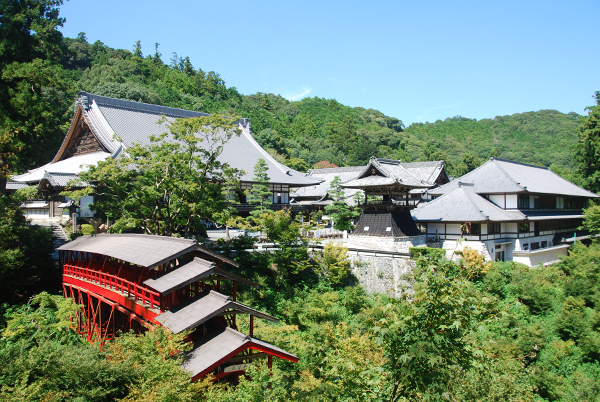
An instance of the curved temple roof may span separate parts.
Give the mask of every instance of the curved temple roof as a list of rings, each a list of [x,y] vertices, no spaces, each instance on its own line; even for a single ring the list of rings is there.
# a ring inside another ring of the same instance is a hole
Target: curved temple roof
[[[178,118],[209,116],[208,114],[186,110],[117,99],[81,92],[78,103],[85,118],[96,137],[109,152],[105,156],[116,156],[135,143],[148,144],[152,135],[159,135],[168,131],[168,124]],[[248,119],[237,120],[242,134],[232,136],[224,146],[222,152],[218,158],[220,162],[225,163],[243,172],[241,181],[253,181],[254,167],[260,158],[265,160],[269,169],[267,173],[271,183],[289,184],[295,186],[313,185],[319,182],[303,173],[294,170],[278,162],[265,151],[252,137],[250,124]],[[67,137],[56,156],[55,161],[59,160],[68,141]],[[210,145],[205,140],[204,145]]]
[[[492,158],[474,170],[449,183],[427,191],[432,195],[440,195],[451,192],[458,187],[459,183],[473,183],[475,193],[484,194],[518,193],[523,192],[598,198],[598,195],[582,188],[564,179],[553,172],[549,168],[532,165],[514,161],[496,158]]]

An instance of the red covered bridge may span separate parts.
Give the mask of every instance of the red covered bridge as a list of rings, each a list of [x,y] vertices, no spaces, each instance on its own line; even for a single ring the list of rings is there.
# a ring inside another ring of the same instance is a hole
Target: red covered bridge
[[[63,296],[71,298],[83,308],[75,321],[77,330],[90,341],[102,344],[118,335],[119,331],[133,330],[140,332],[160,324],[175,333],[191,330],[190,340],[195,346],[187,355],[183,365],[195,380],[212,372],[217,380],[233,373],[240,374],[254,359],[267,357],[271,367],[273,356],[297,362],[297,357],[268,343],[253,337],[254,317],[276,322],[275,318],[237,302],[237,289],[239,285],[259,286],[220,267],[225,264],[237,266],[235,262],[200,246],[193,240],[159,236],[128,234],[83,236],[58,248],[63,272]],[[249,314],[250,330],[248,335],[237,332],[236,316],[240,314]],[[231,297],[221,293],[229,290]]]

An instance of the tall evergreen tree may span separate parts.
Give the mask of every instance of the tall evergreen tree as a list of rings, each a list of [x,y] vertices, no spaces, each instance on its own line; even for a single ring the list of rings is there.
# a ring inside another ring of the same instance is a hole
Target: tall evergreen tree
[[[254,174],[252,187],[247,193],[247,202],[252,205],[256,205],[256,207],[250,212],[251,218],[256,218],[261,214],[269,210],[272,204],[270,197],[272,193],[269,188],[268,166],[265,160],[261,158],[257,162],[254,168]]]
[[[584,187],[591,191],[600,192],[600,91],[596,91],[596,98],[597,105],[587,108],[589,113],[578,130],[579,139],[577,145],[576,157],[579,163],[579,172],[583,180]]]
[[[334,221],[334,228],[338,230],[351,230],[354,228],[351,219],[360,215],[360,212],[351,209],[351,207],[344,202],[345,196],[344,190],[341,186],[341,180],[339,176],[335,176],[334,180],[331,182],[329,194],[333,200],[333,204],[326,206],[325,210]]]
[[[10,164],[11,170],[21,170],[38,166],[49,161],[63,137],[63,116],[70,104],[74,93],[74,83],[68,80],[59,62],[63,52],[62,43],[62,35],[58,29],[65,21],[59,17],[58,6],[62,5],[62,0],[5,0],[0,3],[0,155],[3,164]]]

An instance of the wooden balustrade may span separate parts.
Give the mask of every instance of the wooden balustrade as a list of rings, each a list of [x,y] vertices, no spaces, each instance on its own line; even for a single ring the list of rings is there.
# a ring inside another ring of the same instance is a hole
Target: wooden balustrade
[[[136,284],[114,275],[109,274],[91,269],[65,264],[63,267],[63,274],[91,282],[95,284],[120,293],[132,298],[136,301],[140,301],[145,306],[157,309],[162,310],[160,293],[151,290],[145,287]]]

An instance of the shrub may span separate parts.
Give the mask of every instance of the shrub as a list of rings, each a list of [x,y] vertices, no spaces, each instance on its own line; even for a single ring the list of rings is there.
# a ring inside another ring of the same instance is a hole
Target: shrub
[[[81,231],[83,235],[90,235],[95,234],[95,230],[93,226],[89,224],[82,224],[81,227]]]

